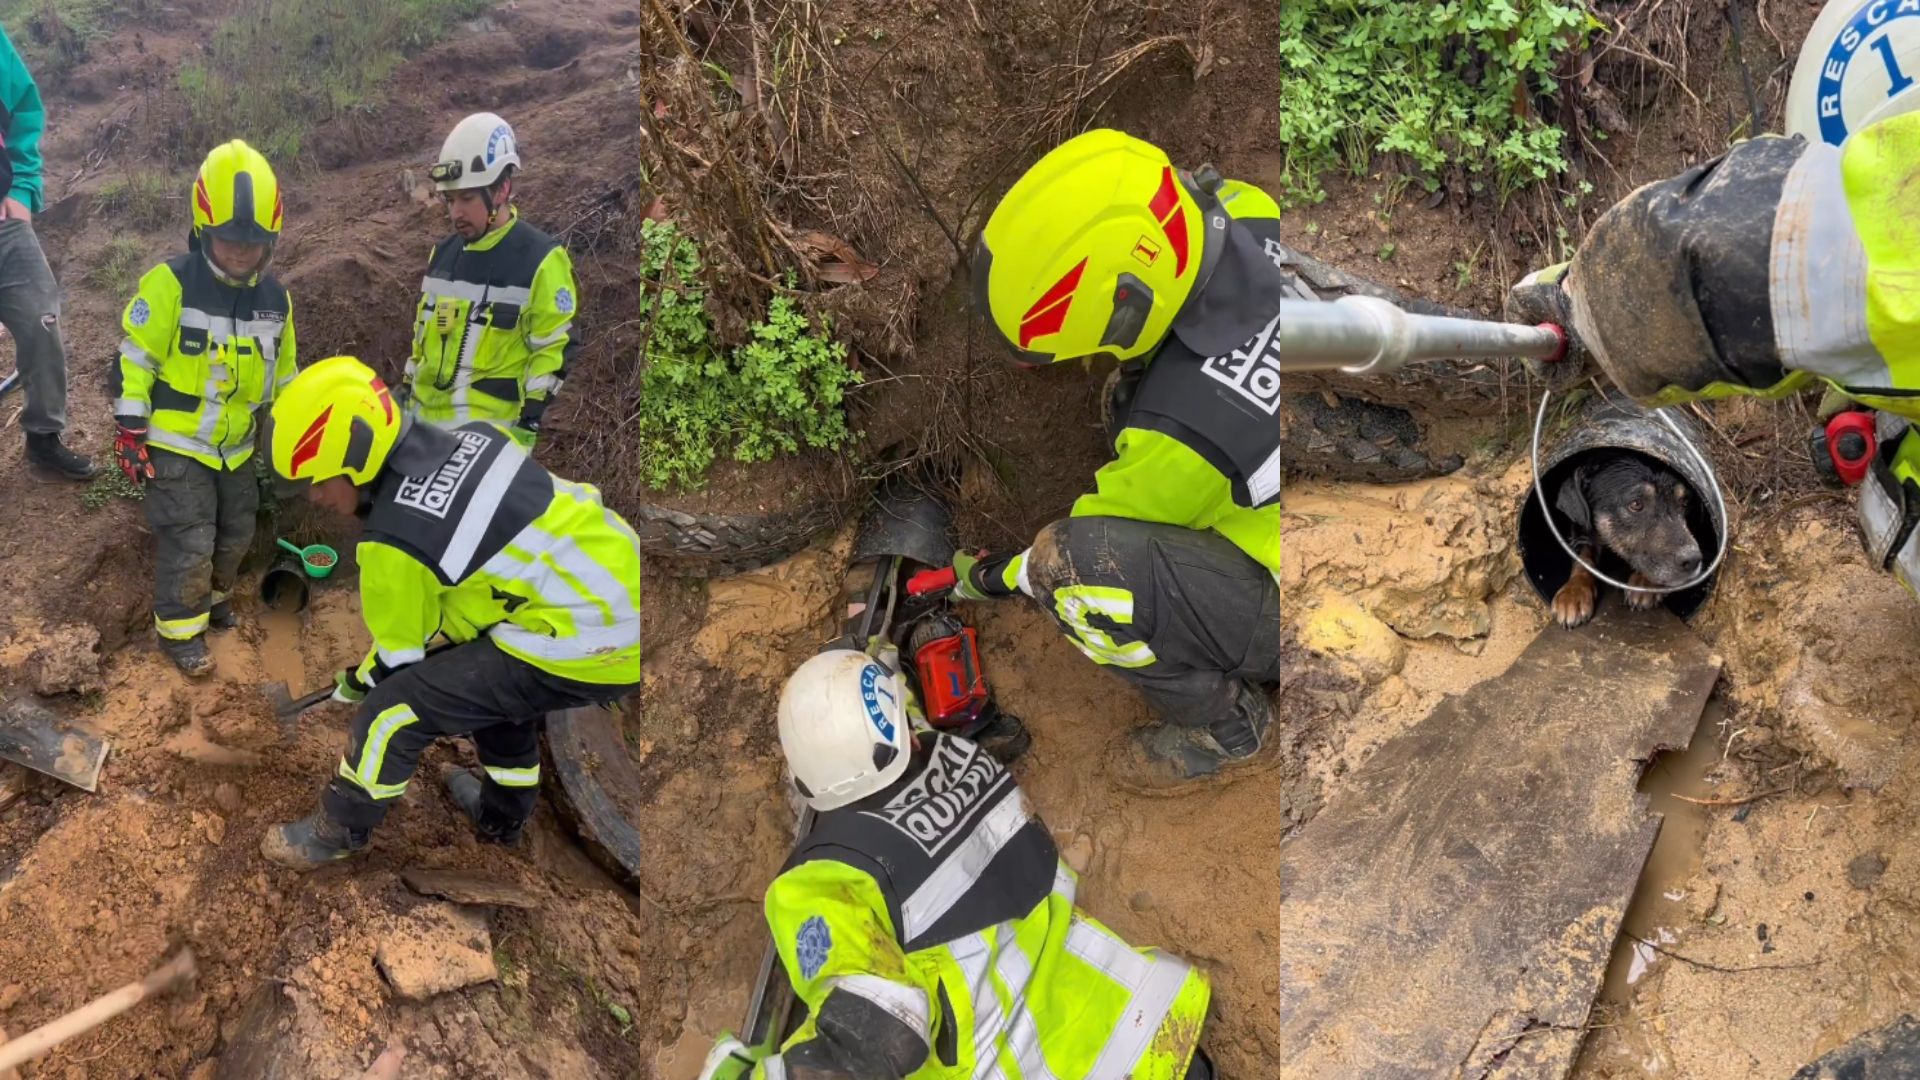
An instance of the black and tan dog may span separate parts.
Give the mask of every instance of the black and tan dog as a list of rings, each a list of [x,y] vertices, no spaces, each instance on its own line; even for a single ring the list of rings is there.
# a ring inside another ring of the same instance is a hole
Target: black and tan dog
[[[1703,561],[1702,551],[1688,524],[1688,512],[1693,493],[1676,473],[1629,452],[1582,462],[1560,485],[1555,499],[1565,538],[1587,563],[1598,565],[1598,551],[1603,547],[1621,557],[1632,570],[1628,584],[1666,587],[1683,584],[1697,576]],[[1568,628],[1578,626],[1593,617],[1601,584],[1577,561],[1551,604],[1555,620]],[[1667,593],[1627,592],[1628,606],[1642,610],[1660,606]]]

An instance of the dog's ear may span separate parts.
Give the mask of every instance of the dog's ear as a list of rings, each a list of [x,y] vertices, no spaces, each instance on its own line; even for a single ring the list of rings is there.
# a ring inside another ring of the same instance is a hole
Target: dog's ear
[[[1592,529],[1592,517],[1586,494],[1588,471],[1584,466],[1575,469],[1574,473],[1560,484],[1556,497],[1556,508],[1582,530]]]

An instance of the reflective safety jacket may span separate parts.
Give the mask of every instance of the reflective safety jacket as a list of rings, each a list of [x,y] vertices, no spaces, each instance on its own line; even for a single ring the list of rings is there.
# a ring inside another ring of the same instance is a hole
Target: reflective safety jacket
[[[195,249],[147,271],[123,313],[124,340],[110,378],[114,415],[129,427],[148,426],[147,445],[179,453],[214,468],[235,469],[247,461],[255,445],[255,411],[268,404],[296,374],[295,332],[289,293],[268,273],[250,287],[231,286],[217,278],[203,255]]]
[[[371,493],[357,554],[363,614],[374,646],[355,674],[368,687],[396,669],[424,658],[426,643],[437,631],[459,643],[487,633],[501,650],[556,676],[602,686],[640,683],[640,567],[638,537],[621,517],[602,505],[596,488],[555,478],[498,427],[479,421],[447,431],[419,424],[404,433]]]
[[[784,968],[810,1015],[778,1053],[758,1062],[750,1076],[899,1077],[923,1080],[994,1077],[1009,1080],[1182,1080],[1198,1040],[1211,995],[1207,977],[1174,956],[1152,949],[1135,949],[1074,906],[1076,880],[1010,775],[976,743],[944,733],[923,733],[904,780],[864,801],[821,814],[766,893],[765,911]]]
[[[1074,502],[1072,517],[1107,516],[1217,531],[1278,578],[1280,562],[1280,429],[1279,304],[1286,279],[1281,269],[1278,204],[1259,189],[1238,181],[1226,181],[1214,195],[1226,214],[1220,259],[1211,276],[1174,321],[1173,331],[1154,353],[1120,420],[1114,458],[1095,473],[1095,489]],[[989,593],[1027,592],[1024,551],[991,570],[996,580],[984,581]]]
[[[570,256],[556,240],[520,219],[516,209],[507,223],[470,244],[454,234],[434,247],[417,308],[412,349],[405,371],[408,413],[445,428],[480,419],[521,430],[521,441],[530,444],[547,403],[559,389],[578,344],[572,330],[578,299]]]

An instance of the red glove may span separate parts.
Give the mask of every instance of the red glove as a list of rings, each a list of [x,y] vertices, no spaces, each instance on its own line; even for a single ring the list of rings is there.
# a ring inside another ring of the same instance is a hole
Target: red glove
[[[131,428],[123,424],[118,426],[115,441],[116,460],[122,472],[135,487],[140,487],[145,479],[153,477],[154,473],[145,444],[147,433],[147,428]]]

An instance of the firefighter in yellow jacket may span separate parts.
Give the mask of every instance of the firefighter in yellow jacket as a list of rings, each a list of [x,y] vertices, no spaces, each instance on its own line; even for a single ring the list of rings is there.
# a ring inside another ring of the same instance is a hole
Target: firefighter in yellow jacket
[[[492,112],[465,117],[451,132],[429,174],[441,193],[456,233],[434,247],[421,289],[403,392],[408,412],[443,428],[482,419],[507,429],[522,446],[532,447],[545,409],[560,389],[578,341],[574,328],[579,299],[569,254],[557,240],[521,219],[511,200],[521,161],[512,127]]]
[[[266,270],[282,226],[283,204],[276,178],[264,156],[237,139],[215,148],[204,160],[191,193],[193,224],[186,252],[148,271],[123,313],[124,339],[111,375],[117,464],[132,483],[145,486],[144,507],[156,541],[154,619],[162,650],[188,675],[203,676],[214,666],[203,638],[207,631],[235,625],[229,594],[240,562],[252,540],[259,495],[252,462],[259,413],[296,372],[295,334],[289,294]]]
[[[786,974],[808,1013],[790,1039],[770,1032],[768,1045],[749,1047],[724,1034],[709,1053],[702,1080],[779,1080],[786,1077],[937,1080],[993,1076],[1016,1080],[1212,1080],[1212,1066],[1197,1046],[1211,997],[1206,975],[1169,953],[1132,947],[1075,905],[1077,880],[1012,777],[980,745],[947,733],[914,729],[907,687],[885,657],[836,646],[808,660],[789,679],[778,706],[778,736],[797,789],[819,815],[767,892],[764,910]]]
[[[627,523],[601,503],[598,490],[551,475],[501,429],[481,421],[445,430],[403,415],[383,382],[359,359],[335,356],[309,367],[290,383],[273,410],[272,464],[279,479],[307,485],[311,502],[363,522],[357,550],[362,615],[373,642],[362,664],[338,673],[334,700],[356,705],[349,741],[315,814],[267,831],[261,853],[281,865],[304,871],[358,852],[407,786],[420,754],[440,736],[470,736],[483,771],[452,771],[444,777],[450,795],[485,841],[513,844],[534,808],[539,782],[538,724],[552,711],[612,701],[636,689],[640,680],[639,540]],[[438,635],[453,644],[429,655],[428,642]]]

